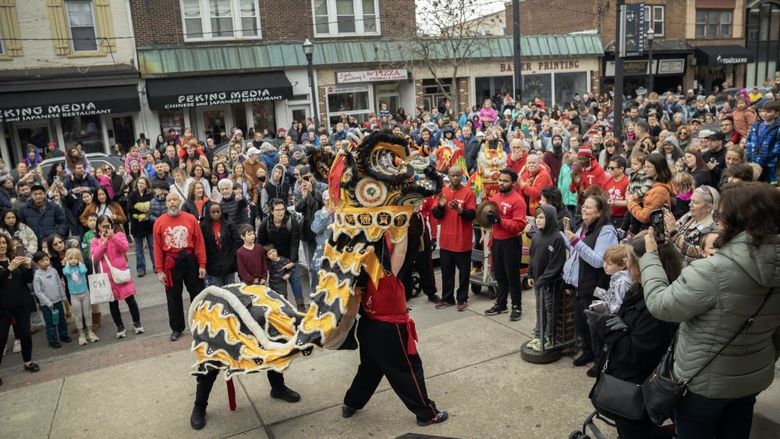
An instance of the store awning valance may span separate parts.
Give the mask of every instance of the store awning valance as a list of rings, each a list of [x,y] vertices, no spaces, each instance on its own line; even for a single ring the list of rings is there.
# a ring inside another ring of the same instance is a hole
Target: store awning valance
[[[149,105],[151,109],[171,109],[265,101],[288,99],[292,98],[292,85],[283,72],[260,73],[206,76],[147,80],[146,88]]]
[[[0,93],[0,122],[6,122],[27,121],[52,118],[97,115],[140,111],[140,103],[136,85],[122,86],[78,88],[69,89]]]
[[[717,46],[701,46],[696,48],[696,57],[699,65],[713,65],[711,66],[742,64],[748,63],[753,61],[752,53],[744,47],[736,45],[719,45]]]

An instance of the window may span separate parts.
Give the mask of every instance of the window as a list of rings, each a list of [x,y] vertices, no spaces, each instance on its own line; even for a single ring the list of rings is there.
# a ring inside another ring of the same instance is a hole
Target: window
[[[72,39],[72,48],[74,52],[85,51],[97,51],[97,44],[95,24],[91,0],[69,0],[66,2],[68,23],[70,30],[70,36]]]
[[[0,55],[5,55],[5,48],[4,48],[2,32],[0,32]]]
[[[664,29],[665,7],[662,5],[649,5],[645,7],[645,17],[646,29],[648,29],[651,25],[656,37],[660,36],[664,36]]]
[[[695,36],[698,38],[716,38],[720,37],[727,38],[732,38],[732,11],[728,10],[704,10],[700,9],[696,11],[696,25]]]
[[[261,36],[260,27],[260,21],[257,0],[181,0],[185,35],[186,41],[199,40],[249,38],[257,38]]]
[[[343,115],[356,117],[359,122],[363,122],[368,119],[368,114],[373,111],[370,105],[369,86],[357,86],[349,87],[337,88],[335,92],[328,94],[327,98],[328,106],[328,119],[331,125],[335,125]]]
[[[81,142],[85,152],[105,152],[104,145],[102,139],[101,123],[99,115],[89,115],[85,116],[63,117],[61,120],[63,136],[66,147]]]
[[[316,36],[335,35],[379,34],[377,0],[314,0],[312,4],[314,12],[314,20],[315,32]]]

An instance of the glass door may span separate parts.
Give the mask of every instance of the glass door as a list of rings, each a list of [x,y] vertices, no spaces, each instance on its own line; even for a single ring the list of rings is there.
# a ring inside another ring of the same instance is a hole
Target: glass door
[[[123,151],[128,151],[131,146],[135,144],[136,136],[132,117],[128,115],[124,116],[112,116],[108,128],[108,136],[111,149],[113,152],[113,144],[121,144]]]
[[[45,153],[47,143],[52,140],[56,140],[52,136],[53,131],[51,129],[50,121],[40,121],[14,124],[14,133],[13,137],[15,145],[12,151],[12,160],[15,164],[24,159],[24,156],[27,150],[27,145],[32,144],[39,150],[41,154]]]
[[[208,109],[201,111],[202,129],[200,134],[203,134],[203,139],[212,138],[216,144],[218,144],[229,139],[222,139],[222,133],[226,131],[226,113],[224,109]]]
[[[245,139],[247,136],[247,119],[246,108],[245,104],[232,104],[232,110],[233,120],[232,127],[235,127],[241,130]],[[230,131],[226,134],[230,137]]]
[[[292,121],[297,121],[303,123],[306,127],[308,125],[309,111],[310,108],[308,104],[304,105],[300,105],[290,106],[292,117]]]

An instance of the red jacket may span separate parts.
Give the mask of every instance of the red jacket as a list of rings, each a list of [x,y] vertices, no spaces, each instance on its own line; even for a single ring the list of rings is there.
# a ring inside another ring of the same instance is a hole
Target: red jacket
[[[539,166],[535,175],[533,177],[527,169],[521,174],[520,179],[524,181],[526,185],[521,188],[517,186],[519,192],[526,198],[528,206],[528,214],[533,216],[536,209],[539,205],[542,189],[548,186],[552,186],[553,182],[548,170],[543,167]]]
[[[206,252],[201,228],[196,218],[191,214],[181,211],[178,216],[172,217],[165,213],[156,220],[153,228],[154,250],[154,263],[156,272],[165,272],[165,260],[167,256],[175,258],[178,253],[185,250],[193,253],[198,261],[199,268],[206,268]]]
[[[526,204],[522,196],[512,189],[508,194],[504,194],[499,191],[489,199],[495,202],[499,205],[499,215],[501,219],[500,223],[493,225],[492,232],[493,239],[500,240],[518,237],[523,231],[527,225],[526,208]]]
[[[454,252],[465,252],[471,250],[473,238],[472,222],[476,211],[476,200],[474,192],[467,186],[464,185],[455,192],[449,185],[442,190],[442,195],[448,204],[444,207],[437,206],[433,211],[434,218],[436,218],[441,225],[441,229],[439,243],[441,249]],[[459,202],[463,213],[460,214],[454,209],[448,206],[451,201],[455,201]]]
[[[582,193],[595,184],[603,187],[604,182],[607,177],[605,170],[597,162],[594,157],[591,161],[591,165],[588,169],[580,168],[579,174],[580,180],[577,184],[572,177],[572,182],[570,186],[570,191],[574,193]]]

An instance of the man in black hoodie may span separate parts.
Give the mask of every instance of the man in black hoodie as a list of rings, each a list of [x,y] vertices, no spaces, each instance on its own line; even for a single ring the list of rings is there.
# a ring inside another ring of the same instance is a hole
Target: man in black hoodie
[[[533,332],[535,336],[529,343],[528,347],[537,351],[541,350],[541,344],[544,343],[545,350],[552,347],[553,330],[555,326],[553,304],[553,299],[562,289],[562,272],[567,258],[565,239],[560,232],[556,210],[552,205],[546,204],[536,209],[535,215],[537,231],[534,235],[530,249],[531,267],[529,274],[529,285],[534,287],[536,299],[537,322]]]

